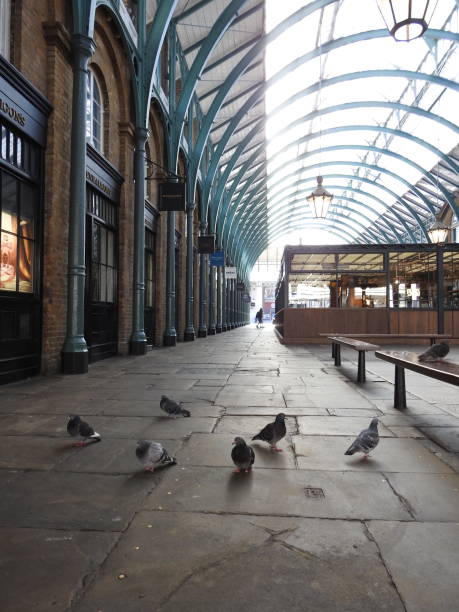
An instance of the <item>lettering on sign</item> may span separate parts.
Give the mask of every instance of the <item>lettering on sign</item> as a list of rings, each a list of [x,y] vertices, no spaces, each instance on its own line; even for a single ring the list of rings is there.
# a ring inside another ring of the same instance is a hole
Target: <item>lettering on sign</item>
[[[100,189],[109,196],[111,197],[111,189],[97,177],[94,174],[87,170],[86,173],[86,178]]]
[[[0,99],[0,110],[4,113],[11,119],[17,123],[21,126],[24,126],[26,122],[25,116],[16,109],[10,105],[1,98]]]

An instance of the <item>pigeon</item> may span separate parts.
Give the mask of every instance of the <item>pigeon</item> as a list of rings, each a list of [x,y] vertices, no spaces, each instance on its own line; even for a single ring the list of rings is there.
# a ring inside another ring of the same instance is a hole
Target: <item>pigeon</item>
[[[191,412],[181,407],[181,405],[162,394],[160,402],[160,408],[165,412],[170,415],[172,415],[175,419],[178,415],[182,415],[184,417],[191,417]]]
[[[443,359],[449,352],[449,346],[446,342],[442,342],[439,344],[435,344],[430,347],[423,353],[419,356],[418,360],[421,362],[435,361]]]
[[[378,418],[373,418],[370,424],[369,428],[362,430],[354,441],[345,453],[345,455],[352,455],[357,452],[363,452],[366,459],[369,456],[369,452],[376,447],[379,442],[378,423]]]
[[[286,415],[283,413],[279,413],[276,417],[275,421],[265,426],[257,435],[252,438],[252,440],[261,440],[269,443],[272,449],[280,452],[283,450],[276,446],[276,443],[282,439],[286,434],[286,428],[285,423]]]
[[[136,455],[138,459],[145,467],[145,471],[149,471],[153,472],[157,466],[167,466],[176,464],[176,459],[168,454],[167,450],[163,447],[161,443],[147,440],[138,440],[136,450]]]
[[[77,447],[85,446],[92,443],[96,443],[101,441],[101,437],[88,423],[84,421],[77,415],[69,415],[69,419],[67,425],[67,431],[71,437],[75,437],[79,434],[85,440],[74,443],[73,446],[79,446]]]
[[[255,457],[254,451],[251,446],[247,445],[244,439],[240,437],[236,437],[233,442],[233,446],[231,454],[232,459],[237,468],[234,473],[246,472],[250,472],[254,463]]]

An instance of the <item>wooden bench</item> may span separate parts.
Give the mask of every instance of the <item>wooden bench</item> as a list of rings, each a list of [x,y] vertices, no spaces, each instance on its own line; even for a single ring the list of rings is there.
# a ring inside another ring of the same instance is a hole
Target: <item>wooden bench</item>
[[[453,337],[449,334],[429,333],[373,333],[375,334],[367,333],[363,334],[357,333],[343,333],[330,332],[326,333],[319,333],[318,335],[322,337],[329,337],[333,335],[345,338],[361,339],[362,338],[389,339],[430,339],[430,345],[436,344],[438,340],[450,339]]]
[[[459,364],[446,361],[424,362],[419,362],[417,353],[399,351],[375,352],[376,357],[391,363],[395,364],[394,399],[394,407],[399,410],[406,409],[406,401],[405,368],[432,378],[458,386],[459,386]]]
[[[357,382],[365,382],[366,378],[365,365],[365,355],[366,351],[373,351],[379,349],[379,346],[351,338],[340,336],[329,336],[328,338],[332,343],[332,356],[335,360],[335,366],[341,366],[341,345],[352,349],[358,351],[358,365]]]

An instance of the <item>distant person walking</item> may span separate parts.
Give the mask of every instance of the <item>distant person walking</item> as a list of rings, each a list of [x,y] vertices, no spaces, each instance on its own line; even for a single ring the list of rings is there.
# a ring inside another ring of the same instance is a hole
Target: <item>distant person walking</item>
[[[263,327],[263,310],[264,309],[260,308],[255,317],[256,323],[256,328]]]

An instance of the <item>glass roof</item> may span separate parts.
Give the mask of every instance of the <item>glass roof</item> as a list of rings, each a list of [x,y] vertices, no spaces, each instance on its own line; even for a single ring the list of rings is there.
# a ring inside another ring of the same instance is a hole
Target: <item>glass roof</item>
[[[459,4],[454,0],[442,0],[438,3],[428,30],[424,37],[407,43],[395,41],[388,33],[375,0],[366,0],[364,12],[361,0],[332,1],[297,22],[266,48],[266,111],[268,209],[269,242],[303,223],[309,228],[324,228],[339,234],[343,242],[383,242],[406,241],[448,201],[454,202],[453,193],[459,181],[459,161],[449,154],[457,148],[459,129],[458,125],[459,91],[458,79],[459,59],[457,41],[442,37],[442,30],[457,35],[459,28]],[[316,186],[316,177],[320,173],[324,178],[324,187],[335,196],[326,220],[314,220],[305,198]],[[303,7],[319,2],[266,0],[266,29],[268,33],[285,19]]]

